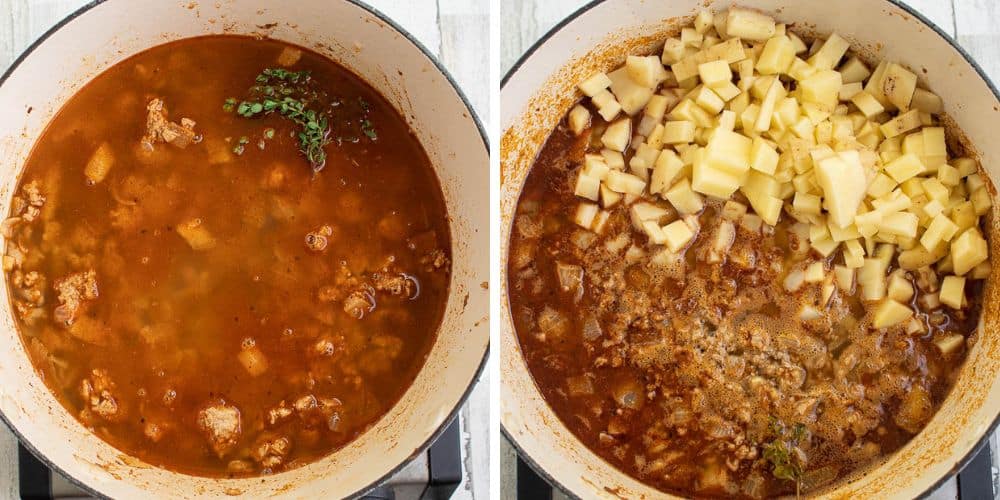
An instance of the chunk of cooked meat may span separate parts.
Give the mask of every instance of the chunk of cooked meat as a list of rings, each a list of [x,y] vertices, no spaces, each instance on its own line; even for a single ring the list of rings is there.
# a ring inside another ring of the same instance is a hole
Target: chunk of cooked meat
[[[282,464],[291,450],[291,441],[286,437],[269,438],[262,436],[251,450],[251,457],[262,466],[268,468],[272,468]]]
[[[97,299],[99,294],[95,271],[91,269],[87,271],[74,273],[55,281],[54,285],[60,305],[54,309],[54,318],[58,323],[68,326],[72,324],[80,307],[84,301]]]
[[[440,249],[436,249],[421,258],[421,263],[430,270],[439,270],[447,267],[450,262],[450,260],[445,252]]]
[[[147,106],[147,130],[141,141],[144,147],[151,149],[156,142],[163,142],[184,148],[196,140],[196,135],[194,131],[195,121],[183,117],[180,124],[168,120],[168,112],[162,99],[152,99]]]
[[[373,274],[372,279],[374,288],[379,291],[384,291],[396,296],[413,297],[415,293],[419,290],[416,279],[408,275],[401,273],[395,273],[387,267],[380,272]]]
[[[231,451],[236,445],[241,435],[241,415],[238,408],[222,401],[208,406],[198,412],[197,423],[205,435],[213,451],[221,458]]]
[[[374,295],[368,289],[362,289],[352,293],[345,298],[343,305],[343,310],[352,317],[358,319],[362,319],[366,313],[371,312],[375,307]]]
[[[89,414],[95,414],[101,418],[113,422],[121,421],[125,417],[125,413],[117,400],[112,391],[116,386],[104,369],[93,369],[90,378],[82,379],[80,387],[80,394],[87,406],[83,411],[89,413],[80,416],[85,420],[89,420]]]

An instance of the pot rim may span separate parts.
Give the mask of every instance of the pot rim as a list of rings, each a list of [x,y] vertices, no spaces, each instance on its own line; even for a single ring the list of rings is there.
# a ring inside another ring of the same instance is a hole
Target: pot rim
[[[401,35],[423,54],[434,66],[456,93],[475,124],[485,148],[490,149],[489,139],[483,124],[467,97],[451,74],[438,59],[428,50],[426,46],[391,18],[376,8],[361,0],[341,0],[359,8],[383,22]],[[350,498],[358,497],[372,490],[397,473],[439,438],[456,417],[481,377],[489,357],[490,347],[488,343],[474,375],[454,407],[450,411],[439,427],[404,461],[396,465],[379,478],[345,497]],[[0,88],[28,56],[51,36],[77,18],[83,15],[95,7],[110,0],[92,0],[71,13],[47,30],[23,51],[0,76]],[[19,443],[25,447],[49,469],[60,474],[77,487],[96,498],[107,499],[111,498],[85,484],[43,455],[13,426],[1,409],[0,420],[17,438]],[[246,480],[255,480],[254,476]]]
[[[881,0],[904,11],[928,27],[960,54],[975,71],[991,91],[996,99],[1000,102],[1000,91],[978,63],[955,39],[921,13],[899,0]],[[607,0],[591,0],[560,21],[535,42],[524,52],[504,75],[500,86],[501,92],[526,61],[551,38],[576,19]],[[956,461],[949,474],[939,478],[917,497],[923,499],[927,498],[944,483],[967,466],[988,442],[989,438],[997,429],[1000,424],[1000,412],[998,412],[986,430],[966,455]],[[500,426],[501,434],[514,448],[519,458],[550,484],[571,498],[577,499],[581,498],[541,467],[530,455],[526,454],[511,432],[506,427],[501,419]],[[617,467],[605,461],[606,465],[620,471]]]

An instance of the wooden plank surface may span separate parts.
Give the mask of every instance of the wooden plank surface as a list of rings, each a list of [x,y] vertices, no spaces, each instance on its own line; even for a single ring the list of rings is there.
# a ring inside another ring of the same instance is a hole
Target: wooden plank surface
[[[926,17],[950,36],[956,39],[976,60],[994,82],[1000,81],[1000,30],[997,25],[1000,20],[1000,3],[996,0],[903,0],[906,4]],[[559,22],[591,0],[505,0],[501,5],[501,29],[500,62],[503,75],[531,45]],[[515,472],[514,454],[508,443],[503,442],[501,453],[501,472],[502,498],[511,500],[514,489]],[[957,495],[956,481],[952,478],[928,498],[932,500],[954,499]],[[997,457],[998,434],[994,434],[989,441],[993,456]],[[996,465],[994,465],[994,483],[997,482]],[[556,498],[562,497],[557,493]]]
[[[372,6],[394,20],[417,39],[436,57],[441,61],[462,88],[482,121],[487,123],[488,105],[489,18],[488,3],[468,0],[365,0]],[[4,71],[17,56],[43,33],[90,0],[0,0],[0,71]],[[465,477],[454,497],[458,499],[486,499],[489,494],[489,420],[488,375],[484,375],[460,413]],[[17,498],[17,440],[6,427],[0,425],[0,499]]]

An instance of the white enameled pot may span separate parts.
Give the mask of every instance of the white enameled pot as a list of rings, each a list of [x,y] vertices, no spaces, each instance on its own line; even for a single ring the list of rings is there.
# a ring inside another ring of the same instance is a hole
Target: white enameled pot
[[[580,96],[574,85],[598,70],[609,70],[623,63],[626,55],[653,52],[666,37],[676,33],[702,7],[723,11],[735,2],[728,0],[674,0],[668,1],[610,0],[592,2],[556,27],[525,54],[505,77],[501,91],[501,298],[500,366],[501,374],[501,424],[507,436],[538,471],[570,493],[583,498],[661,498],[666,495],[626,475],[587,449],[562,423],[542,398],[524,362],[511,319],[507,294],[506,261],[512,220],[519,194],[531,166],[547,135]],[[735,3],[764,11],[806,33],[823,36],[835,31],[860,48],[863,57],[894,59],[916,70],[923,84],[944,98],[946,111],[982,163],[994,184],[1000,177],[1000,141],[995,140],[1000,118],[999,94],[973,60],[946,35],[919,14],[892,0],[836,0],[832,1],[744,0]],[[925,495],[962,467],[985,441],[1000,415],[1000,347],[997,275],[995,266],[984,296],[984,311],[977,337],[950,395],[925,429],[900,450],[875,467],[829,486],[817,495],[832,498],[913,498]],[[994,212],[989,229],[992,254],[996,256],[1000,237]]]
[[[455,415],[482,368],[488,351],[488,291],[480,285],[489,280],[488,261],[488,146],[484,132],[469,104],[442,67],[411,37],[383,15],[357,1],[300,0],[293,3],[246,0],[203,2],[143,0],[93,1],[57,25],[30,47],[0,80],[0,178],[0,204],[5,214],[25,159],[48,121],[76,91],[106,68],[140,51],[176,39],[212,34],[258,34],[312,48],[351,70],[381,92],[409,123],[428,154],[445,193],[452,237],[453,276],[444,320],[425,365],[398,404],[357,440],[315,463],[268,477],[218,480],[185,475],[150,466],[115,449],[84,428],[56,400],[33,369],[15,329],[5,287],[0,287],[0,411],[4,420],[43,461],[95,494],[116,498],[205,498],[239,494],[244,497],[337,498],[354,496],[367,491],[422,451]]]

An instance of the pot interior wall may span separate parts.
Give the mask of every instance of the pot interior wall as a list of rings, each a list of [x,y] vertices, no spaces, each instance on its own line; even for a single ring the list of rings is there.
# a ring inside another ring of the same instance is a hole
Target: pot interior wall
[[[514,331],[507,300],[506,261],[511,223],[519,194],[532,163],[550,131],[578,98],[575,84],[599,70],[610,70],[623,62],[626,55],[658,50],[663,39],[688,21],[706,3],[699,0],[648,3],[640,0],[608,0],[585,12],[550,37],[520,65],[501,90],[501,207],[502,331],[500,336],[501,390],[501,419],[505,430],[542,471],[580,497],[660,498],[662,494],[618,471],[589,451],[571,434],[543,400],[526,367]],[[835,2],[795,2],[788,0],[746,0],[735,3],[768,12],[803,32],[824,35],[837,31],[868,57],[895,59],[917,71],[923,84],[944,98],[947,114],[957,123],[995,184],[1000,177],[1000,145],[992,137],[1000,112],[997,95],[957,49],[916,17],[886,0],[843,0]],[[910,443],[868,473],[833,485],[826,494],[841,497],[885,495],[892,498],[917,496],[950,473],[994,423],[1000,411],[1000,340],[997,336],[998,309],[997,272],[995,267],[985,291],[982,324],[951,394],[929,424]],[[996,256],[1000,242],[995,206],[988,227],[992,254]],[[707,2],[712,10],[725,10],[733,1]]]
[[[33,370],[13,325],[6,287],[0,288],[0,339],[7,347],[0,355],[0,411],[23,439],[69,476],[106,495],[125,498],[144,497],[143,491],[180,497],[215,497],[228,494],[340,497],[363,490],[420,451],[432,434],[445,423],[478,373],[488,344],[488,292],[479,285],[488,281],[488,234],[478,228],[488,227],[488,152],[472,113],[447,79],[412,42],[384,21],[351,2],[297,1],[295,9],[279,8],[264,0],[250,0],[207,5],[173,2],[112,0],[90,8],[54,32],[30,53],[0,87],[0,105],[9,112],[0,118],[0,204],[6,211],[22,165],[38,135],[64,102],[89,80],[118,61],[147,48],[175,39],[210,34],[260,34],[315,49],[354,71],[383,93],[408,121],[431,159],[442,185],[451,218],[453,277],[444,323],[423,370],[397,406],[357,440],[321,461],[269,477],[243,480],[214,480],[186,476],[155,468],[125,456],[83,428],[57,402]]]

